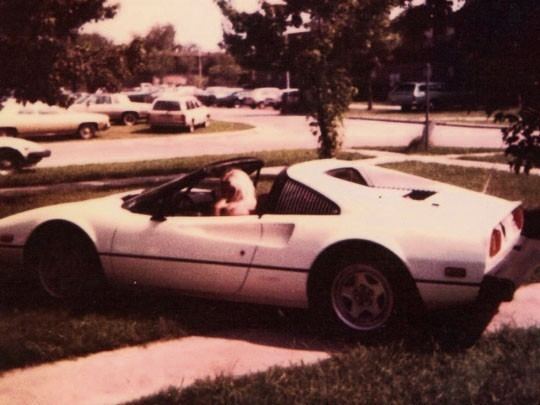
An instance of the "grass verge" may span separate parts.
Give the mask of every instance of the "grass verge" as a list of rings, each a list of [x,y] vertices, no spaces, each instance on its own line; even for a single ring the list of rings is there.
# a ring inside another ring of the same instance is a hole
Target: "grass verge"
[[[346,115],[349,118],[379,119],[393,121],[391,120],[419,123],[425,122],[425,111],[420,111],[402,112],[398,106],[392,106],[379,104],[374,106],[372,110],[367,110],[367,105],[359,108],[351,108]],[[477,110],[470,111],[462,110],[453,110],[451,111],[434,111],[430,112],[430,118],[433,122],[438,123],[476,125],[495,127],[500,127],[500,125],[493,122],[493,118],[488,116],[485,111]]]
[[[399,344],[377,347],[356,347],[344,354],[334,356],[330,359],[314,365],[288,368],[274,368],[266,372],[235,379],[223,375],[215,380],[200,381],[182,391],[175,389],[132,403],[140,405],[179,404],[401,404],[528,404],[539,403],[540,396],[540,329],[525,330],[508,330],[485,337],[472,349],[464,353],[447,353],[438,349],[411,349]]]
[[[177,135],[188,134],[186,130],[173,128],[175,129],[152,130],[148,124],[140,123],[132,126],[114,125],[109,129],[98,133],[96,137],[92,141],[101,140],[128,139],[169,135]],[[237,122],[221,121],[212,121],[210,126],[205,128],[197,128],[193,135],[202,134],[209,134],[221,132],[248,130],[254,128],[252,125]],[[50,142],[81,141],[77,138],[72,136],[37,136],[31,138],[32,140]]]
[[[480,156],[462,156],[458,159],[465,160],[484,162],[493,163],[508,164],[508,160],[504,153],[496,153],[492,155]]]
[[[358,147],[353,149],[371,150],[375,150],[392,152],[397,153],[413,154],[424,155],[462,155],[480,153],[493,153],[500,152],[500,149],[486,148],[475,148],[453,147],[431,147],[427,150],[423,150],[421,149],[412,151],[408,151],[406,147]]]
[[[190,171],[216,161],[241,156],[253,156],[262,159],[267,167],[287,165],[317,158],[316,150],[306,149],[292,150],[268,151],[241,154],[221,155],[206,155],[194,157],[185,157],[169,159],[152,160],[122,163],[77,165],[63,167],[45,168],[38,168],[31,171],[27,171],[9,176],[0,177],[0,187],[16,187],[49,184],[56,184],[79,181],[99,180],[174,174]],[[341,152],[338,157],[344,159],[361,159],[366,157],[358,153]]]
[[[431,163],[411,162],[403,162],[401,163],[394,163],[385,165],[385,167],[452,184],[477,191],[483,191],[487,184],[487,193],[493,195],[510,200],[521,200],[526,208],[533,209],[540,208],[540,176],[520,176],[507,172],[494,171],[486,169],[470,168]]]

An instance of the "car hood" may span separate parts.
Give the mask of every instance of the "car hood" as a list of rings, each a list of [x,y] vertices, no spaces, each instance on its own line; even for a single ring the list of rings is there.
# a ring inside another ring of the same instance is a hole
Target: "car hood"
[[[4,136],[5,137],[0,137],[0,148],[5,147],[9,147],[20,151],[29,152],[39,152],[46,151],[47,149],[36,143],[24,139]]]

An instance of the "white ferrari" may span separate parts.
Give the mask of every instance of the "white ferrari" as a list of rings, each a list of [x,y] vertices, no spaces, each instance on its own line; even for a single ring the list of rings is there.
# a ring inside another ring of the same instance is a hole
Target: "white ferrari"
[[[219,177],[233,166],[250,174],[257,185],[263,162],[254,158],[239,158],[210,165],[156,187],[85,201],[40,208],[0,219],[0,266],[37,274],[43,287],[50,295],[60,298],[89,295],[104,283],[169,288],[186,294],[291,307],[313,308],[335,326],[364,335],[375,334],[397,324],[397,320],[414,311],[454,306],[474,302],[481,294],[493,294],[509,301],[514,290],[540,263],[539,242],[523,236],[524,215],[520,204],[359,162],[320,160],[293,165],[283,170],[274,181],[268,194],[259,196],[258,208],[249,216],[213,216],[213,205],[218,197]]]

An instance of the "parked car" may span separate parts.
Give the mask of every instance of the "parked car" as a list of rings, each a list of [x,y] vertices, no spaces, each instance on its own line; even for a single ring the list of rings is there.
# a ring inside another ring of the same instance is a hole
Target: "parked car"
[[[210,125],[210,116],[207,108],[200,103],[194,96],[183,96],[172,93],[171,94],[162,96],[156,99],[152,105],[149,117],[149,123],[152,128],[170,127],[186,128],[192,133],[198,125],[206,127]]]
[[[7,175],[25,168],[31,167],[37,164],[44,158],[51,156],[51,151],[40,145],[34,142],[22,139],[5,136],[0,136],[0,175]]]
[[[196,96],[204,105],[209,106],[216,105],[222,100],[229,96],[233,93],[242,90],[241,88],[234,88],[222,86],[212,86],[207,88],[203,91],[196,92]]]
[[[281,114],[304,114],[308,112],[308,110],[304,96],[299,89],[288,89],[283,91],[279,107]]]
[[[8,100],[0,112],[0,136],[3,135],[20,137],[48,135],[75,135],[82,139],[90,139],[94,137],[98,131],[107,130],[110,126],[109,117],[103,114],[76,112],[67,110],[57,106],[50,106],[41,102],[23,105],[12,100]]]
[[[330,159],[295,164],[283,170],[275,180],[268,195],[259,195],[258,208],[249,216],[213,216],[213,206],[218,196],[219,179],[231,168],[242,169],[257,181],[263,162],[254,158],[239,158],[211,164],[158,186],[86,201],[49,206],[17,214],[0,220],[0,269],[36,273],[45,291],[57,298],[95,298],[104,281],[134,287],[161,287],[187,294],[290,307],[311,308],[324,319],[324,325],[368,337],[398,326],[401,318],[416,312],[474,302],[480,294],[510,300],[514,290],[540,263],[540,242],[521,235],[524,219],[521,204],[368,164]]]
[[[249,90],[241,90],[233,93],[223,98],[217,99],[215,104],[219,107],[236,108],[241,107],[244,103],[244,99],[250,95],[251,91]]]
[[[269,106],[273,107],[280,104],[281,100],[282,90],[278,88],[272,87],[266,87],[264,88],[258,88],[254,89],[247,95],[244,98],[243,104],[252,108],[264,108]]]
[[[397,85],[388,95],[388,101],[392,104],[400,105],[403,111],[409,111],[414,108],[421,109],[425,109],[427,96],[426,97],[427,82],[405,82]],[[430,109],[438,109],[442,108],[468,104],[472,94],[464,91],[451,89],[446,83],[438,82],[429,82],[430,100]]]
[[[82,97],[75,101],[69,108],[70,111],[87,112],[101,113],[109,116],[110,120],[122,123],[129,126],[136,124],[140,120],[144,120],[148,118],[150,108],[152,104],[143,102],[133,102],[127,94],[117,93],[105,93],[101,94],[93,94]]]

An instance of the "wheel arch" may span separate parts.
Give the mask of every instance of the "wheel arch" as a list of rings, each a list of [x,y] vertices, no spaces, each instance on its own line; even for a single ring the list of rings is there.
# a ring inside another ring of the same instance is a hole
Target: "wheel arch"
[[[140,113],[134,110],[127,110],[123,112],[122,113],[121,115],[122,119],[125,115],[129,114],[133,114],[138,118],[140,118]]]
[[[382,257],[390,261],[406,283],[404,286],[412,296],[414,300],[412,310],[423,310],[424,306],[419,290],[409,269],[405,262],[398,253],[379,243],[367,240],[357,239],[349,239],[340,241],[328,246],[317,256],[310,269],[307,284],[308,303],[311,308],[316,297],[315,293],[320,272],[324,271],[328,266],[332,265],[334,259],[342,257],[345,255],[365,255],[365,258]]]
[[[12,136],[16,137],[18,135],[18,131],[16,127],[5,126],[1,126],[3,127],[0,127],[0,131],[6,131],[4,132],[8,134],[8,136]]]
[[[91,126],[93,127],[95,131],[97,131],[99,127],[98,123],[97,122],[87,121],[83,121],[85,122],[81,122],[78,127],[77,130],[79,130],[84,126],[86,125]]]
[[[22,161],[20,162],[24,161],[24,157],[22,153],[18,150],[14,148],[10,147],[0,147],[0,154],[5,153],[16,157]]]
[[[41,224],[33,230],[26,241],[23,251],[23,262],[25,270],[31,269],[37,258],[36,252],[42,239],[47,237],[47,235],[54,236],[60,233],[67,235],[76,235],[80,236],[86,245],[87,248],[91,249],[91,253],[96,257],[100,267],[100,271],[104,271],[102,265],[96,246],[95,240],[88,231],[78,224],[64,219],[52,219]]]

